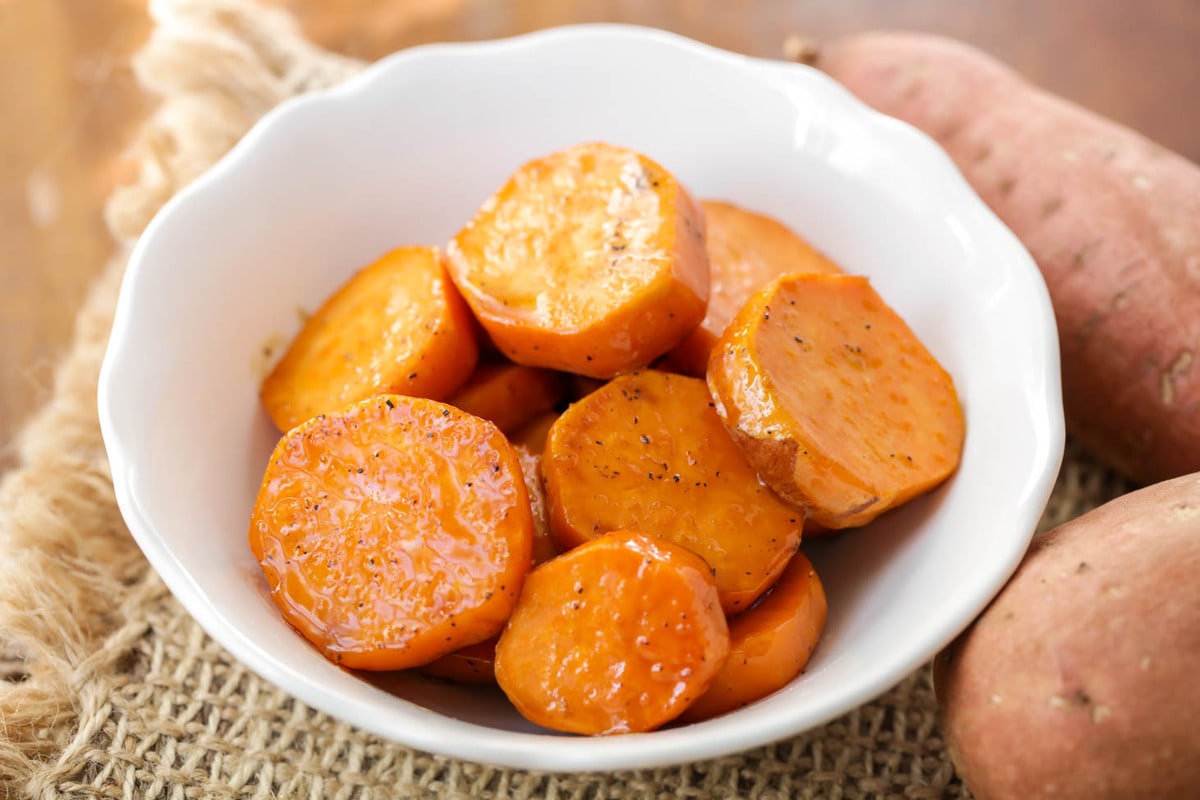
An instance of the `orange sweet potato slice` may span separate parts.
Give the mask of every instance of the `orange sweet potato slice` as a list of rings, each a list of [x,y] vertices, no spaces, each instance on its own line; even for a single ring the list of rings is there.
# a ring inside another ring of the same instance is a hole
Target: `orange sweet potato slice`
[[[827,612],[827,602],[823,587],[809,559],[798,551],[776,584],[751,608],[729,620],[730,654],[708,691],[700,697],[678,718],[680,722],[697,722],[735,710],[777,691],[800,674],[816,647],[824,628]]]
[[[285,431],[310,418],[376,394],[393,393],[444,399],[468,378],[477,361],[476,327],[469,310],[448,277],[439,250],[429,247],[404,247],[393,250],[355,274],[334,293],[307,321],[261,386],[261,398],[268,413],[279,429]]]
[[[509,434],[510,441],[515,445],[524,447],[541,455],[550,429],[559,416],[557,412],[551,411],[540,414]]]
[[[533,450],[519,443],[515,448],[522,470],[530,503],[534,527],[532,558],[535,566],[549,560],[559,554],[560,550],[550,528],[548,507],[545,492],[542,466],[543,456],[542,452]]]
[[[517,606],[497,644],[495,668],[498,683],[520,713],[533,722],[555,730],[587,734],[609,734],[653,730],[674,718],[706,690],[728,656],[728,629],[707,564],[690,551],[661,539],[632,531],[617,531],[595,539],[533,570],[526,579]]]
[[[312,419],[288,431],[273,452],[252,512],[248,542],[264,573],[270,593],[286,620],[330,659],[351,669],[390,670],[419,666],[456,649],[497,635],[512,610],[523,578],[530,567],[533,526],[527,492],[516,453],[495,425],[437,401],[383,394]]]
[[[495,654],[498,636],[459,649],[438,658],[419,669],[423,674],[461,684],[474,685],[495,685]]]
[[[801,272],[840,274],[840,267],[787,227],[773,218],[726,202],[705,199],[701,204],[706,220],[706,245],[710,263],[710,294],[706,315],[699,325],[667,355],[667,367],[693,376],[704,377],[712,348],[733,317],[750,296],[781,274]]]
[[[714,571],[723,609],[732,614],[745,609],[778,578],[800,543],[804,512],[788,505],[762,484],[717,417],[704,381],[686,376],[648,370],[619,377],[570,406],[549,431],[542,466],[550,512],[551,528],[561,548],[569,549],[611,530],[630,528],[669,539],[701,555]]]
[[[446,401],[467,412],[491,421],[506,433],[512,433],[530,420],[551,409],[566,396],[568,385],[567,375],[555,371],[511,363],[484,363],[478,365],[468,380]]]
[[[532,429],[526,434],[532,443],[528,445],[513,440],[523,474],[530,503],[534,527],[532,547],[532,563],[534,567],[559,555],[559,549],[550,531],[541,468],[542,455],[541,451],[549,425],[558,415],[548,414],[549,422],[538,420],[544,427]],[[495,682],[494,667],[496,636],[448,654],[422,667],[423,673],[455,682],[469,684],[486,684]],[[543,432],[538,436],[539,429]]]
[[[633,150],[600,143],[576,146],[530,162],[521,167],[450,242],[447,249],[451,273],[473,312],[502,353],[515,362],[604,378],[648,364],[680,341],[704,317],[709,279],[701,213],[684,187],[665,168]]]
[[[805,508],[816,523],[833,529],[859,526],[945,480],[959,464],[966,426],[953,381],[900,316],[884,302],[863,276],[786,275],[769,284],[744,306],[718,342],[709,364],[708,380],[719,414],[749,462],[779,495]]]

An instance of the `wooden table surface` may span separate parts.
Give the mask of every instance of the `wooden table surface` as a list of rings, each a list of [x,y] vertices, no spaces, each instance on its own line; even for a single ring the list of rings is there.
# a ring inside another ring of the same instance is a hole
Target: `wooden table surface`
[[[669,29],[730,50],[777,58],[789,33],[818,40],[861,29],[887,27],[926,30],[959,37],[993,52],[1038,83],[1134,127],[1195,161],[1200,159],[1200,4],[1195,0],[677,0],[261,0],[291,8],[313,40],[339,51],[369,59],[418,42],[490,38],[558,24],[592,21],[630,22]],[[13,462],[10,440],[24,418],[47,397],[54,364],[69,344],[74,316],[89,284],[113,251],[102,217],[103,202],[113,186],[131,176],[121,155],[151,103],[138,92],[127,59],[150,30],[144,0],[0,0],[0,471]]]

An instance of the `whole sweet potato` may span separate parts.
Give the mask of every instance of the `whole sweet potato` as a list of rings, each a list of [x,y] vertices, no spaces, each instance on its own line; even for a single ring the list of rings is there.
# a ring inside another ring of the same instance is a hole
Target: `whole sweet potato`
[[[1061,344],[1065,412],[1069,431],[1098,457],[1137,482],[1148,483],[1200,470],[1200,239],[1200,167],[1129,130],[1033,86],[997,60],[965,44],[928,35],[885,32],[854,35],[821,48],[812,61],[872,107],[919,127],[945,148],[976,191],[1025,244],[1041,268],[1055,308]]]
[[[978,800],[1025,800],[1048,797],[1064,800],[1128,800],[1196,797],[1200,776],[1200,598],[1200,472],[1132,492],[1063,525],[1037,540],[1016,574],[975,624],[935,660],[934,679],[948,748],[959,773]]]

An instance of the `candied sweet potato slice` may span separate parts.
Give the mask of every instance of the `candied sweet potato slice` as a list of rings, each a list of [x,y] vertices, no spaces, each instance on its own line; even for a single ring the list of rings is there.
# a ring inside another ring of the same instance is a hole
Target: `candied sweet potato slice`
[[[273,451],[252,513],[248,542],[263,571],[271,594],[286,620],[334,662],[356,669],[391,670],[420,665],[456,649],[497,635],[514,606],[522,579],[530,567],[533,523],[518,456],[495,425],[437,401],[383,394],[312,419],[287,432]]]
[[[667,538],[703,556],[714,572],[723,607],[729,614],[745,609],[778,578],[799,544],[804,521],[803,511],[789,506],[762,484],[717,417],[704,381],[691,377],[650,370],[619,377],[570,406],[550,429],[542,465],[553,533],[561,548],[568,549],[611,530],[630,528]]]
[[[439,250],[431,247],[402,247],[391,251],[353,275],[308,318],[260,389],[266,411],[283,432],[310,418],[377,394],[391,393],[444,399],[469,377],[477,361],[476,326],[463,299],[449,279]]]
[[[446,401],[467,412],[491,421],[507,434],[515,431],[529,421],[552,408],[567,395],[569,378],[561,372],[511,363],[480,363],[467,381]]]
[[[684,187],[663,166],[632,150],[601,143],[575,146],[526,163],[489,199],[447,246],[451,274],[476,316],[502,353],[516,362],[604,378],[648,364],[683,338],[704,316],[709,284],[708,261],[704,247],[702,214]]]
[[[550,424],[557,415],[548,413],[549,421],[534,420],[541,425],[527,432],[530,445],[513,440],[521,467],[530,503],[534,527],[532,547],[532,565],[536,566],[549,560],[559,554],[559,549],[550,531],[541,468],[541,448]],[[474,684],[495,683],[494,668],[496,636],[485,641],[459,649],[423,666],[420,670],[426,674],[459,683]]]
[[[841,268],[786,226],[771,217],[723,201],[705,200],[700,202],[706,219],[706,246],[710,264],[710,294],[706,315],[700,324],[667,355],[667,366],[693,376],[704,377],[713,346],[742,305],[757,291],[779,275],[800,272],[840,274]]]
[[[543,453],[519,444],[515,448],[523,474],[530,503],[534,527],[532,558],[534,566],[549,560],[559,554],[560,550],[550,528],[549,514],[544,485],[544,477],[542,467]]]
[[[515,611],[500,636],[495,663],[497,681],[519,712],[531,721],[554,730],[588,734],[610,734],[653,730],[671,720],[706,690],[728,656],[728,628],[707,563],[683,547],[634,531],[616,531],[591,541],[533,570],[525,581]]]
[[[538,415],[511,433],[508,438],[514,445],[523,446],[534,452],[541,454],[550,429],[559,416],[558,412],[550,411]]]
[[[709,363],[708,382],[722,420],[758,473],[781,496],[807,509],[812,521],[829,528],[856,527],[941,483],[958,467],[966,426],[952,379],[897,313],[885,303],[865,277],[844,275],[785,275],[770,283],[746,304],[720,338]]]
[[[802,552],[798,552],[775,585],[748,610],[729,619],[730,654],[711,686],[677,719],[681,722],[697,722],[730,712],[775,692],[800,674],[816,647],[824,628],[827,612],[827,601],[822,584],[810,561]]]
[[[498,636],[458,649],[422,666],[420,672],[427,675],[456,683],[471,685],[495,685],[495,654]]]

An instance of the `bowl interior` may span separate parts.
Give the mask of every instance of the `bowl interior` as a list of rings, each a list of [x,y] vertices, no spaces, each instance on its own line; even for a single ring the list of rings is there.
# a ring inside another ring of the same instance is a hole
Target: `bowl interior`
[[[648,766],[730,753],[817,725],[886,690],[965,627],[1015,568],[1047,498],[1063,449],[1056,340],[1046,289],[1028,255],[973,195],[944,155],[915,131],[870,112],[826,78],[804,67],[742,59],[655,31],[589,25],[487,44],[427,47],[399,54],[344,87],[278,108],[219,165],[169,204],[144,236],[130,265],[102,378],[101,414],[121,507],[137,540],[170,587],[213,636],[253,669],[318,708],[403,743],[435,752],[513,766],[562,770]],[[353,271],[394,245],[445,242],[512,170],[531,157],[590,139],[639,148],[674,172],[699,197],[729,200],[781,219],[851,271],[867,275],[953,376],[966,412],[968,433],[960,471],[940,489],[865,528],[827,542],[806,544],[829,593],[830,614],[826,633],[805,675],[784,690],[746,709],[708,723],[640,735],[589,740],[551,735],[522,720],[495,691],[451,687],[411,675],[358,676],[329,664],[280,620],[246,544],[247,518],[276,432],[260,407],[256,392],[270,357],[297,330],[299,319]]]

